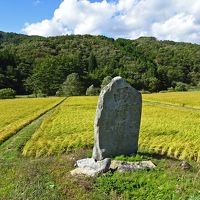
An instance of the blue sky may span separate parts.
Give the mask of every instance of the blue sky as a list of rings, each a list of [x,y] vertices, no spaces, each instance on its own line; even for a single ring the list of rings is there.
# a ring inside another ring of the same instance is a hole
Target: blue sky
[[[0,31],[23,33],[29,35],[33,35],[50,36],[72,34],[81,34],[104,35],[115,38],[120,37],[134,39],[143,36],[153,36],[161,40],[170,40],[196,43],[200,44],[200,1],[196,0],[0,0]]]
[[[43,20],[43,19],[52,17],[54,12],[56,8],[58,8],[62,1],[63,0],[1,0],[0,3],[0,30],[8,32],[16,32],[20,33],[25,23],[32,23]],[[90,2],[100,2],[103,0],[90,0]]]
[[[0,30],[10,32],[21,32],[22,29],[25,23],[31,23],[36,22],[42,20],[46,18],[50,18],[52,17],[55,10],[60,5],[61,1],[62,0],[9,0],[1,0],[0,3]]]

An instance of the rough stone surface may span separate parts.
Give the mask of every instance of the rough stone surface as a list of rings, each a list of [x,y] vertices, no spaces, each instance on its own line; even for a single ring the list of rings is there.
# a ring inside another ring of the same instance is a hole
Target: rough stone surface
[[[111,163],[111,159],[110,158],[106,158],[106,159],[100,161],[96,161],[92,158],[85,158],[87,159],[82,159],[77,161],[76,164],[77,168],[71,171],[71,174],[74,175],[81,175],[92,176],[96,176],[100,174],[104,173],[108,171]]]
[[[134,162],[130,162],[114,160],[111,162],[110,169],[112,170],[116,170],[120,172],[131,171],[139,170],[150,169],[154,169],[156,166],[151,162],[153,161],[144,161]]]
[[[72,176],[77,176],[81,175],[93,177],[98,175],[98,172],[96,170],[89,168],[83,168],[77,167],[79,168],[76,168],[70,172]]]
[[[141,117],[142,101],[141,94],[136,90],[129,85],[125,80],[120,77],[115,77],[108,85],[104,87],[100,94],[97,107],[95,120],[94,125],[94,139],[93,158],[96,160],[101,160],[107,157],[112,157],[118,155],[128,155],[136,153],[138,148],[138,140],[140,124]]]
[[[83,159],[79,160],[76,162],[78,167],[84,168],[88,167],[96,170],[97,171],[104,172],[108,171],[111,163],[111,159],[109,158],[105,158],[105,159],[100,161],[96,161],[92,158],[85,158],[87,159]]]

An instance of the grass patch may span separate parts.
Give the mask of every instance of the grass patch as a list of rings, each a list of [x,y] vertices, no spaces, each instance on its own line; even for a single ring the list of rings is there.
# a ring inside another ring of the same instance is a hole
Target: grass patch
[[[136,156],[126,157],[118,157],[118,159],[128,161],[150,159],[157,165],[156,169],[148,171],[144,170],[134,172],[120,173],[117,172],[113,173],[109,172],[103,176],[95,178],[79,177],[72,177],[69,172],[74,167],[75,160],[87,157],[91,153],[92,149],[79,149],[63,155],[38,158],[20,158],[14,162],[7,162],[0,163],[0,172],[3,176],[0,182],[0,198],[5,200],[16,199],[26,199],[61,200],[67,199],[74,200],[88,200],[121,199],[125,200],[134,199],[141,200],[145,199],[152,200],[165,199],[167,200],[176,199],[184,200],[194,198],[198,199],[200,197],[199,166],[196,162],[191,162],[193,167],[192,170],[185,170],[180,167],[180,161],[168,159],[159,159],[155,158],[150,155],[142,155],[142,152]]]
[[[116,173],[108,173],[104,176],[97,178],[94,190],[97,193],[107,194],[106,195],[113,199],[134,199],[141,200],[146,199],[151,200],[164,199],[169,200],[173,199],[176,200],[178,199],[183,200],[195,198],[198,199],[200,198],[199,165],[193,161],[192,164],[195,167],[191,170],[186,171],[180,167],[180,161],[164,158],[159,159],[154,157],[150,154],[145,154],[141,152],[135,156],[119,156],[114,159],[118,160],[129,161],[152,160],[157,166],[154,170],[139,170],[134,172]]]

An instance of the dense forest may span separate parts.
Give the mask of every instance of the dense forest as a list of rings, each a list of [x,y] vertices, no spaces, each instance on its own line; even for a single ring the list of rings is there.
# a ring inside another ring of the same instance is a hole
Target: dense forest
[[[66,80],[68,75],[74,73],[78,74],[82,82],[81,88],[84,93],[92,84],[96,87],[100,87],[103,79],[107,76],[113,77],[119,75],[126,79],[134,87],[139,90],[146,90],[153,92],[175,88],[179,84],[184,84],[190,86],[195,86],[200,85],[200,45],[187,43],[168,41],[160,41],[153,37],[141,37],[135,40],[121,39],[113,39],[102,36],[80,35],[72,35],[52,37],[28,36],[20,34],[0,32],[0,89],[5,88],[12,88],[19,94],[34,94],[41,93],[47,95],[55,95],[59,90],[61,86]]]

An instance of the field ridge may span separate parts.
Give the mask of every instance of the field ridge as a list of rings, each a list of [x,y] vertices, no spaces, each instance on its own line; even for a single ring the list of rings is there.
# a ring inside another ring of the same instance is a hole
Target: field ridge
[[[196,107],[191,107],[183,105],[175,104],[171,103],[167,103],[156,101],[147,100],[143,100],[143,103],[157,105],[173,107],[179,108],[183,109],[196,111],[200,111],[200,108]]]
[[[30,124],[34,121],[36,120],[51,110],[55,108],[60,105],[60,104],[66,100],[66,98],[63,99],[51,107],[49,109],[45,110],[37,115],[32,117],[32,118],[23,123],[12,130],[8,132],[6,133],[8,134],[3,135],[5,134],[0,135],[0,145],[2,144],[11,137],[16,134],[21,130]],[[0,131],[0,133],[3,133],[4,129]]]
[[[142,95],[143,101],[148,101],[157,102],[165,104],[169,104],[178,105],[183,107],[187,107],[198,108],[200,109],[200,92],[198,91],[194,91],[196,92],[176,92],[164,93],[160,93],[144,94]]]

